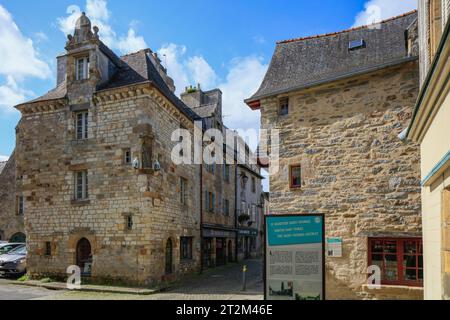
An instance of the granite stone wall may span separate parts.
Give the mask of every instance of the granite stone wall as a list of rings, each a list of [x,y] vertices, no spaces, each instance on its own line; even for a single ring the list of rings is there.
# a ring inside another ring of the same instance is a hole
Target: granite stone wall
[[[367,278],[366,272],[368,261],[368,238],[380,236],[403,237],[421,237],[420,162],[419,149],[416,144],[401,141],[398,136],[409,124],[419,89],[418,66],[416,62],[410,62],[399,66],[327,85],[289,93],[289,115],[278,116],[278,97],[261,100],[262,127],[266,129],[280,129],[280,172],[270,177],[270,211],[274,214],[325,213],[326,222],[326,237],[343,237],[343,258],[326,258],[328,277],[332,279],[327,286],[330,292],[329,298],[375,298],[383,292],[362,290]],[[290,190],[289,177],[289,165],[302,165],[302,188]],[[404,291],[404,297],[417,298],[422,292],[411,294],[410,288],[396,291],[392,298],[401,298]]]
[[[179,128],[182,121],[184,127],[193,131],[193,123],[182,115],[155,90],[146,84],[140,87],[131,87],[96,95],[89,106],[89,138],[85,140],[75,140],[75,118],[68,105],[61,105],[56,108],[47,108],[43,102],[39,108],[26,106],[22,108],[23,116],[17,131],[17,160],[18,188],[27,196],[27,213],[25,222],[28,239],[29,257],[27,262],[29,275],[34,278],[45,276],[65,276],[66,267],[76,264],[76,250],[79,240],[85,238],[91,243],[93,258],[92,279],[139,284],[153,284],[174,279],[186,273],[197,271],[200,266],[200,243],[199,166],[189,165],[175,166],[170,159],[173,144],[171,140],[172,131]],[[144,138],[151,140],[153,158],[161,163],[161,171],[138,169],[124,163],[124,151],[131,148],[132,158],[138,157],[142,161],[142,147]],[[89,195],[88,200],[80,201],[74,199],[74,176],[77,171],[88,171]],[[193,237],[193,259],[185,261],[180,259],[180,237]],[[172,274],[166,275],[166,244],[170,238],[172,245]],[[180,198],[180,177],[188,181],[187,204],[182,204]],[[129,231],[126,224],[128,216],[132,216],[133,226]],[[51,255],[46,255],[47,242],[51,243]]]

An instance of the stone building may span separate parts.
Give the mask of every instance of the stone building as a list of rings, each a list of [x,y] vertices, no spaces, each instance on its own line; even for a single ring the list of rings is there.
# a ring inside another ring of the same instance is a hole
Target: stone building
[[[247,160],[246,164],[239,164],[237,167],[236,195],[238,231],[238,260],[242,260],[252,258],[256,258],[260,256],[261,248],[263,246],[262,239],[260,236],[260,232],[263,226],[263,221],[260,219],[263,206],[262,199],[262,180],[265,178],[261,176],[261,168],[255,164],[251,164]],[[252,156],[248,146],[247,148],[248,158]]]
[[[217,148],[223,152],[223,162],[218,161],[211,164],[206,163],[202,164],[201,183],[201,205],[202,217],[201,222],[202,254],[202,268],[209,268],[222,265],[236,261],[236,229],[235,196],[236,166],[233,148],[227,148],[225,142],[218,138],[220,133],[224,138],[226,128],[223,123],[222,106],[222,93],[218,88],[204,93],[199,84],[197,88],[186,88],[186,92],[181,95],[182,101],[201,117],[203,131],[207,133],[211,129],[209,136],[209,143],[221,143]],[[232,163],[226,161],[227,154]],[[217,134],[217,142],[215,134]]]
[[[200,270],[200,171],[197,165],[175,165],[171,160],[171,151],[176,142],[172,141],[172,131],[183,128],[193,132],[197,115],[175,96],[173,82],[167,75],[156,54],[149,49],[121,57],[116,56],[98,37],[98,27],[91,28],[90,20],[83,14],[77,21],[74,35],[69,35],[64,54],[58,57],[57,87],[41,97],[17,106],[22,116],[17,128],[15,157],[17,190],[16,194],[26,199],[25,226],[28,250],[27,268],[31,277],[66,277],[66,269],[72,265],[79,265],[83,274],[97,281],[109,281],[139,284],[150,284],[176,279],[180,275]]]
[[[14,154],[8,159],[10,160],[4,162],[0,162],[0,241],[4,241],[24,243],[26,239],[24,231],[24,215],[26,210],[25,205],[26,199],[16,193],[16,187],[15,183],[16,179],[15,164],[15,155]]]
[[[450,76],[448,61],[450,57],[450,0],[419,0],[420,66],[421,88],[413,119],[408,131],[408,139],[421,143],[422,201],[422,213],[424,252],[424,291],[425,299],[450,299],[450,131],[449,127],[450,117],[450,107],[449,82],[444,80]]]
[[[423,271],[421,230],[420,171],[419,147],[415,144],[403,142],[398,136],[409,124],[419,88],[419,77],[417,41],[417,12],[413,12],[375,24],[335,33],[279,42],[264,80],[258,92],[245,102],[253,109],[261,111],[263,129],[280,129],[279,159],[280,171],[270,176],[270,210],[272,214],[301,214],[324,213],[326,223],[326,237],[340,237],[343,242],[343,257],[326,257],[327,282],[326,287],[328,299],[389,298],[422,298]],[[382,271],[382,290],[369,290],[367,286],[367,267],[376,264]],[[271,164],[277,157],[270,153]]]

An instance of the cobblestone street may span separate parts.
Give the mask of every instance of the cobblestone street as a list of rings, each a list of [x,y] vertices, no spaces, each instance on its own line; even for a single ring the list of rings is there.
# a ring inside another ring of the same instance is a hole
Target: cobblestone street
[[[33,299],[44,300],[263,300],[262,260],[251,260],[244,263],[230,265],[206,271],[202,274],[192,276],[186,279],[167,291],[152,295],[139,295],[85,292],[54,291],[38,288],[34,288],[0,283],[0,300],[18,299],[21,300]],[[242,292],[242,269],[243,265],[248,265],[247,282],[247,290]]]

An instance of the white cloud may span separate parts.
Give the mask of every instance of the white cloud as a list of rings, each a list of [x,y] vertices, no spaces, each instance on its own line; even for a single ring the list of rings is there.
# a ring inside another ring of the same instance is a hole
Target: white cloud
[[[147,45],[143,37],[141,36],[136,36],[135,30],[132,28],[130,28],[126,37],[121,37],[117,43],[117,47],[120,51],[125,53],[138,51],[142,49],[147,47]]]
[[[100,39],[110,48],[119,50],[122,54],[133,52],[147,47],[147,44],[142,36],[136,36],[136,27],[138,23],[134,20],[130,25],[126,36],[118,36],[111,26],[110,21],[111,13],[108,8],[106,0],[87,0],[85,5],[86,9],[86,14],[90,19],[93,26],[98,26]],[[66,9],[67,16],[58,18],[57,21],[59,28],[65,35],[73,34],[76,22],[82,12],[79,6],[75,5],[71,5]]]
[[[1,59],[0,68],[0,74],[5,75],[10,75],[17,79],[29,76],[45,79],[51,75],[50,69],[46,63],[38,58],[38,56],[31,39],[24,37],[8,11],[0,5],[0,55]]]
[[[230,66],[226,81],[220,84],[219,87],[223,93],[223,105],[226,125],[234,129],[240,128],[245,129],[260,129],[260,113],[252,110],[244,103],[244,99],[247,99],[255,93],[259,87],[264,77],[268,67],[263,61],[262,57],[251,56],[250,57],[238,58],[233,59]]]
[[[367,25],[380,22],[382,20],[390,18],[407,12],[412,10],[417,9],[417,0],[400,0],[402,1],[394,0],[370,0],[365,3],[365,10],[357,14],[353,27],[355,27],[363,25]]]
[[[0,5],[0,55],[1,59],[0,68],[0,75],[5,80],[6,78],[6,83],[0,84],[0,110],[5,111],[10,111],[12,106],[22,102],[33,93],[26,90],[21,87],[21,82],[27,78],[32,77],[43,79],[47,79],[51,76],[51,72],[47,63],[40,59],[31,39],[24,36],[17,25],[14,21],[12,16],[4,7]]]
[[[171,43],[164,46],[158,50],[158,54],[168,69],[168,73],[174,80],[178,94],[184,91],[185,86],[201,84],[203,90],[208,90],[217,87],[223,92],[223,110],[225,124],[232,129],[259,129],[260,125],[260,116],[259,112],[252,111],[243,101],[256,92],[263,79],[268,67],[263,61],[262,57],[252,56],[239,58],[235,58],[229,63],[226,77],[223,81],[218,77],[215,71],[202,56],[188,56],[186,46]]]
[[[163,63],[168,70],[169,75],[173,78],[177,89],[177,93],[183,92],[186,86],[193,85],[200,83],[204,89],[209,89],[216,86],[218,78],[214,70],[202,56],[185,57],[188,49],[184,46],[171,43],[163,46],[157,51]]]
[[[0,155],[0,160],[1,162],[8,161],[9,157],[8,156]]]

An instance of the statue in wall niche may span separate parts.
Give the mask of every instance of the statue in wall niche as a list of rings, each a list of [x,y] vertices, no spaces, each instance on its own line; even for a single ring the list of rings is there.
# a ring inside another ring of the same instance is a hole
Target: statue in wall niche
[[[152,156],[152,144],[150,140],[145,138],[142,144],[142,168],[145,169],[153,169]]]

